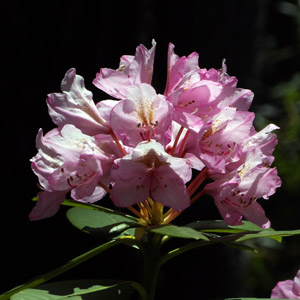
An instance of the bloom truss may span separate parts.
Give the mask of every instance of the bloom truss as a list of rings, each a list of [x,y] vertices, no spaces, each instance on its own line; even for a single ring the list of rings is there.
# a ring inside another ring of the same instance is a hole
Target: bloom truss
[[[163,94],[158,94],[151,84],[156,44],[153,40],[151,50],[142,45],[137,47],[135,56],[125,55],[121,57],[119,68],[115,70],[102,68],[93,81],[94,85],[117,100],[104,100],[94,104],[92,93],[85,88],[83,79],[73,68],[67,72],[61,84],[62,93],[53,93],[48,95],[47,102],[50,116],[57,127],[44,135],[40,129],[36,142],[38,153],[32,160],[32,169],[38,177],[42,190],[38,196],[38,200],[29,217],[34,221],[54,215],[68,192],[74,200],[87,203],[92,203],[101,199],[108,193],[116,206],[128,208],[140,218],[140,223],[146,225],[167,224],[204,194],[211,195],[223,219],[230,225],[239,225],[243,217],[263,228],[268,228],[270,223],[257,199],[262,198],[267,199],[281,184],[276,168],[270,167],[274,159],[272,154],[277,141],[272,131],[279,128],[272,123],[258,133],[253,126],[254,113],[248,111],[254,95],[250,90],[237,88],[237,78],[228,75],[224,59],[221,70],[203,69],[198,66],[198,55],[195,51],[187,57],[180,57],[175,54],[173,44],[169,44],[168,50],[166,87]],[[192,179],[192,169],[196,170],[200,173]]]

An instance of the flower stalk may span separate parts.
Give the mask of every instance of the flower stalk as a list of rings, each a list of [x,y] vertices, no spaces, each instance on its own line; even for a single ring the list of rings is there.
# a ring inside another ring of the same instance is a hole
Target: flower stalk
[[[160,267],[159,262],[160,255],[159,255],[161,244],[161,236],[149,232],[146,233],[147,245],[145,245],[144,258],[144,278],[143,285],[146,291],[148,296],[147,300],[155,300],[155,294],[158,276]]]

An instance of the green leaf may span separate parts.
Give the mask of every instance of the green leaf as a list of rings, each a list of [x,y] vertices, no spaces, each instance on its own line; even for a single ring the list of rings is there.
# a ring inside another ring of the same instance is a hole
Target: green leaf
[[[116,299],[121,300],[129,299],[133,291],[133,286],[132,288],[131,282],[107,281],[85,280],[77,280],[73,281],[68,281],[56,282],[43,285],[33,289],[27,289],[15,294],[11,298],[11,300],[52,300],[57,299],[80,300],[90,300],[103,299],[112,300]]]
[[[115,212],[110,212],[94,210],[84,208],[80,207],[74,207],[67,211],[67,216],[69,220],[74,226],[83,231],[100,237],[111,237],[116,238],[122,236],[133,236],[134,232],[133,228],[140,226],[136,221],[129,217]]]
[[[71,199],[65,199],[61,204],[61,205],[75,207],[79,207],[88,209],[92,210],[96,210],[104,212],[116,214],[125,216],[135,222],[139,221],[138,220],[137,218],[129,215],[124,214],[121,212],[104,207],[95,204],[79,202]],[[34,197],[33,196],[32,201],[37,201],[38,199],[38,197]]]
[[[264,229],[248,221],[243,221],[242,225],[233,226],[227,225],[224,221],[220,220],[213,220],[211,221],[199,221],[188,224],[186,226],[193,228],[202,232],[211,233],[230,233],[230,236],[216,237],[216,239],[227,241],[232,241],[239,242],[255,238],[259,238],[266,237],[271,238],[281,243],[283,237],[295,235],[300,235],[300,230],[277,231],[272,228]]]
[[[233,242],[231,243],[225,243],[225,245],[241,250],[252,251],[250,252],[258,253],[258,250],[252,247],[246,245]]]
[[[281,240],[282,237],[292,236],[294,235],[298,235],[300,234],[300,230],[279,231],[274,231],[276,230],[271,231],[267,230],[264,230],[257,233],[252,233],[246,234],[243,236],[237,239],[236,242],[244,241],[249,239],[265,237],[272,238],[277,240]]]
[[[151,232],[154,232],[159,234],[168,236],[172,237],[189,239],[202,240],[208,241],[209,239],[204,235],[196,230],[192,228],[181,226],[170,225],[166,225],[153,229],[151,229]]]
[[[202,232],[229,233],[238,233],[248,231],[262,231],[263,229],[257,225],[252,223],[252,222],[247,221],[243,221],[243,225],[232,226],[228,225],[222,220],[210,220],[206,221],[198,221],[184,225],[193,228],[197,230],[201,230]],[[275,229],[270,228],[268,229],[264,229],[267,230],[272,231]]]

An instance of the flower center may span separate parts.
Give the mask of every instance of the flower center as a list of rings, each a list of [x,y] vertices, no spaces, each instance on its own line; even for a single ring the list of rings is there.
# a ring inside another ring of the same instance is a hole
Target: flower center
[[[152,169],[153,168],[158,168],[163,165],[167,164],[167,162],[161,161],[158,156],[155,150],[154,149],[150,149],[145,155],[137,159],[137,162],[140,162],[147,166],[147,167]]]
[[[140,125],[145,126],[154,125],[154,112],[151,106],[152,106],[152,101],[143,97],[140,101],[136,103],[136,111],[140,120]]]

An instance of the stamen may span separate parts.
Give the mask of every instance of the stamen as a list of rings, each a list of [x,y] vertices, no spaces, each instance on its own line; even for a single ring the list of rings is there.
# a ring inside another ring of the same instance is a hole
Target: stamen
[[[173,145],[172,149],[170,153],[170,155],[174,156],[175,151],[179,140],[181,134],[182,134],[184,128],[185,127],[181,126],[178,132]]]
[[[178,211],[172,208],[170,209],[164,214],[163,218],[163,222],[160,224],[167,224],[174,220],[178,215],[180,215],[181,212]]]
[[[191,204],[192,204],[202,196],[205,192],[206,191],[202,190],[200,192],[195,195],[195,196],[191,198],[190,203]]]
[[[198,188],[203,182],[206,179],[208,170],[207,168],[204,168],[194,179],[189,185],[187,188],[187,193],[188,191],[189,196],[193,196],[192,195]]]
[[[67,181],[68,185],[72,188],[76,188],[78,186],[76,185],[72,185],[72,183],[71,185],[72,177],[68,178]]]
[[[178,157],[183,157],[184,149],[187,142],[188,137],[190,133],[189,129],[186,133],[181,145],[178,155]]]
[[[125,156],[127,153],[126,152],[120,143],[120,142],[116,136],[113,130],[111,130],[110,133],[112,137],[116,143],[121,152],[122,156]]]
[[[172,208],[170,208],[163,216],[164,220],[165,219],[172,213],[174,209]]]
[[[104,184],[100,181],[98,181],[98,185],[101,187],[110,194],[111,194],[111,190]]]

